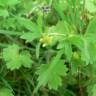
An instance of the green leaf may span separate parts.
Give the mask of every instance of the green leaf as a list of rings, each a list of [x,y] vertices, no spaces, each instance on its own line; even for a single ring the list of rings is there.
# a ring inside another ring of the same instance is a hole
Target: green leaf
[[[62,50],[61,52],[59,51],[57,55],[54,57],[50,63],[50,64],[45,65],[47,64],[44,65],[44,64],[40,66],[38,70],[37,71],[38,76],[39,74],[38,80],[38,84],[36,88],[37,88],[37,91],[40,86],[46,86],[44,85],[48,84],[49,89],[55,89],[55,90],[60,86],[61,86],[62,83],[61,80],[62,82],[61,77],[66,75],[67,69],[65,65],[64,66],[64,61],[60,59],[60,58],[62,54]]]
[[[82,39],[84,40],[84,44],[83,42],[84,45],[81,51],[81,59],[85,61],[87,65],[88,63],[89,65],[90,59],[89,49],[87,48],[89,48],[88,41],[87,43],[86,39]]]
[[[83,56],[82,59],[86,58],[86,61],[90,61],[90,63],[92,63],[96,61],[96,19],[92,19],[89,24],[88,26],[83,40],[84,40],[84,45],[86,56]],[[83,53],[85,52],[82,50],[82,54],[85,55]],[[87,55],[87,59],[86,57]],[[89,56],[88,57],[88,55],[89,55]]]
[[[95,35],[96,33],[96,18],[95,18],[90,21],[86,31],[85,35],[91,34],[91,33]]]
[[[87,87],[88,96],[96,96],[96,84],[92,84]]]
[[[74,33],[74,31],[72,27],[73,26],[71,26],[65,21],[59,21],[55,27],[55,32],[59,34],[60,33],[69,35],[68,34]]]
[[[72,36],[68,39],[70,43],[78,48],[81,53],[81,59],[87,63],[85,64],[94,63],[92,62],[96,61],[96,53],[95,49],[96,51],[95,42],[94,44],[91,40],[93,39],[89,39],[93,37],[91,36],[92,37],[87,37],[87,34],[86,36],[86,37],[85,37],[78,35],[74,35]],[[89,35],[88,34],[88,36],[89,36]]]
[[[61,49],[65,47],[64,41],[62,41],[58,44],[57,49]]]
[[[67,39],[69,35],[70,37],[75,31],[73,27],[73,25],[72,27],[69,23],[68,25],[68,22],[64,21],[57,21],[59,22],[55,25],[57,26],[51,26],[48,31],[48,34],[53,36],[55,40],[56,38],[58,41]]]
[[[68,40],[71,44],[75,46],[80,50],[82,50],[84,44],[82,36],[78,35],[73,35],[69,37]]]
[[[65,47],[65,52],[64,50],[67,60],[70,61],[72,56],[72,47],[70,43],[68,42],[66,42],[65,45],[64,49]]]
[[[95,61],[96,63],[96,45],[91,43],[89,45],[89,50],[90,58],[90,62],[92,65]]]
[[[30,68],[31,67],[33,62],[32,63],[31,56],[28,51],[22,51],[24,52],[20,53],[20,58],[23,66],[27,68]]]
[[[96,6],[92,0],[85,0],[85,8],[91,13],[95,13],[96,11]]]
[[[92,43],[96,43],[96,19],[93,19],[90,21],[85,34],[85,38],[90,42]]]
[[[3,57],[5,60],[6,61],[13,60],[15,57],[15,60],[18,56],[18,54],[19,46],[14,44],[15,45],[10,45],[6,48],[3,49]]]
[[[81,59],[87,62],[85,63],[88,64],[90,63],[93,64],[96,60],[96,45],[94,43],[90,43],[85,37],[84,40],[85,38],[84,42],[84,46],[81,51]]]
[[[36,32],[32,32],[34,33],[24,33],[23,36],[22,34],[20,38],[26,40],[26,42],[31,42],[35,39],[39,38],[40,36],[40,34]]]
[[[28,30],[32,32],[37,32],[38,34],[39,30],[38,32],[38,27],[35,23],[30,20],[26,18],[20,17],[17,16],[16,18],[18,22],[20,25],[21,26]]]
[[[3,58],[6,62],[6,64],[7,68],[12,70],[17,69],[19,69],[21,66],[21,64],[19,56],[19,46],[15,45],[12,45],[8,46],[8,47],[3,49]]]
[[[24,52],[24,51],[21,53],[19,52],[20,48],[18,45],[14,44],[15,45],[10,45],[6,48],[3,49],[3,51],[2,56],[6,63],[7,68],[11,70],[18,69],[22,66],[29,68],[31,67],[32,63],[31,57],[29,53],[28,52]]]
[[[0,89],[0,96],[14,96],[12,93],[12,91],[10,89],[3,87],[1,88]]]

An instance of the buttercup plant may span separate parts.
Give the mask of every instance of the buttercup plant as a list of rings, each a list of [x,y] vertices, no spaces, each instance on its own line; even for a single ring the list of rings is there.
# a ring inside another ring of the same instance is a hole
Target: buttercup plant
[[[96,4],[95,0],[0,0],[0,96],[96,96]]]

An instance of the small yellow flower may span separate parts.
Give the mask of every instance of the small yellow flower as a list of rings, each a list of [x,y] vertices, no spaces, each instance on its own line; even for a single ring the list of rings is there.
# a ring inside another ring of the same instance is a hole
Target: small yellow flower
[[[47,47],[46,46],[51,44],[52,42],[52,36],[44,35],[40,38],[40,42],[41,42],[43,47]]]

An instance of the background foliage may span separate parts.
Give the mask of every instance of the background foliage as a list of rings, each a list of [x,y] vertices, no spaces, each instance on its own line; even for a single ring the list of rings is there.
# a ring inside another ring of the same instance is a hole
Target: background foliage
[[[96,0],[40,0],[0,0],[0,96],[96,96]]]

